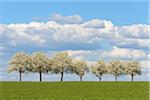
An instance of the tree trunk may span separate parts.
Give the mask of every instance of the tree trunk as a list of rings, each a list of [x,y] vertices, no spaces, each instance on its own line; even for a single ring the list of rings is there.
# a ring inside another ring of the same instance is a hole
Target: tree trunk
[[[80,76],[80,82],[82,82],[82,76]]]
[[[22,73],[20,69],[19,74],[19,80],[21,83],[22,79]]]
[[[101,79],[102,75],[100,74],[99,78],[99,82],[101,82]]]
[[[117,83],[117,75],[115,75],[115,80]]]
[[[61,83],[63,80],[63,72],[61,72]]]
[[[40,78],[40,83],[42,80],[42,72],[39,72]]]
[[[132,83],[134,79],[132,78],[134,77],[132,73],[131,75],[132,79]]]

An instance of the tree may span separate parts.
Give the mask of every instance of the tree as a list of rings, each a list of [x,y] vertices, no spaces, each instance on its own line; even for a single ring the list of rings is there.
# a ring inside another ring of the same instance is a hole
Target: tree
[[[42,52],[36,52],[34,53],[33,53],[31,57],[32,59],[32,68],[31,66],[30,71],[34,72],[38,72],[39,74],[40,83],[42,80],[42,73],[49,71],[48,70],[49,64],[49,60],[46,55]]]
[[[134,76],[139,75],[141,75],[141,68],[139,67],[141,67],[139,62],[137,61],[129,61],[131,62],[127,62],[125,68],[125,73],[129,75],[131,75],[131,80],[133,83],[134,78],[133,80]]]
[[[82,81],[82,78],[85,74],[85,72],[88,72],[88,68],[87,63],[83,60],[73,60],[72,68],[71,68],[73,73],[77,74],[80,78],[80,81]]]
[[[30,65],[31,64],[30,59],[30,57],[24,52],[17,52],[11,59],[10,63],[9,64],[9,70],[8,68],[9,72],[14,71],[18,71],[19,73],[19,80],[21,83],[22,79],[22,72],[23,74],[26,70],[27,72],[27,69]]]
[[[92,73],[96,75],[99,79],[99,81],[101,81],[102,75],[106,73],[107,73],[107,67],[104,61],[103,60],[99,60],[92,68]]]
[[[123,74],[123,66],[121,62],[117,60],[115,61],[116,60],[109,62],[108,66],[108,70],[111,74],[115,76],[115,81],[117,81],[117,77]]]
[[[53,69],[52,68],[53,64],[53,60],[51,58],[49,59],[48,60],[48,66],[46,67],[46,71],[47,73],[51,73]]]
[[[69,70],[71,66],[72,62],[71,64],[72,60],[73,59],[69,56],[67,52],[58,52],[60,53],[56,53],[52,58],[52,63],[53,61],[52,67],[53,73],[57,73],[56,74],[60,73],[61,75],[61,79],[60,79],[62,83],[63,80],[64,72],[69,72]]]

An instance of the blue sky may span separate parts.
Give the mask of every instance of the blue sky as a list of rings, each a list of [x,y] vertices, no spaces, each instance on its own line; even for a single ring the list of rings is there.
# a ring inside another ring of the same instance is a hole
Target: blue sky
[[[91,2],[46,2],[47,1],[43,2],[19,2],[15,1],[17,2],[2,2],[0,3],[1,11],[0,15],[1,17],[0,23],[7,23],[5,24],[12,23],[18,23],[29,22],[33,20],[33,19],[37,19],[44,20],[44,21],[48,19],[51,13],[59,13],[65,16],[70,15],[78,14],[81,16],[86,20],[92,19],[94,18],[98,18],[107,20],[111,20],[115,25],[122,25],[137,24],[141,23],[142,24],[148,24],[148,1],[140,2],[97,2],[99,1]]]
[[[30,54],[36,51],[43,51],[49,55],[59,51],[67,51],[69,54],[71,56],[78,59],[86,59],[89,63],[93,63],[99,59],[104,59],[106,62],[114,59],[127,60],[139,60],[141,63],[143,75],[136,77],[136,80],[140,80],[144,81],[148,80],[149,73],[150,69],[148,58],[150,57],[148,50],[148,45],[150,45],[148,41],[148,35],[150,35],[149,15],[148,12],[149,8],[149,4],[148,0],[121,0],[123,1],[115,0],[82,0],[84,1],[76,0],[72,1],[66,0],[49,0],[51,1],[45,0],[25,0],[20,1],[18,0],[0,0],[0,65],[0,80],[7,81],[13,80],[18,80],[16,72],[12,73],[7,73],[8,63],[11,58],[13,54],[19,51],[24,51]],[[24,79],[29,81],[30,79],[37,80],[36,75],[26,74]],[[84,80],[96,80],[96,77],[88,73]],[[73,78],[66,75],[66,80],[74,79],[75,81],[79,79],[77,77]],[[113,80],[113,77],[105,75],[104,80]],[[120,80],[130,80],[130,77],[120,77]],[[56,80],[60,79],[58,74],[51,77],[56,77]],[[45,75],[45,80],[49,79],[49,75]],[[28,79],[29,76],[33,76],[32,77]],[[90,77],[88,79],[86,77]]]

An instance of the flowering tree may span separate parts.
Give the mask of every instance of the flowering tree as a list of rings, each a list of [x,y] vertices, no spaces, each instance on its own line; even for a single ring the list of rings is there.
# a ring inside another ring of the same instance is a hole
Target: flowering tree
[[[33,53],[33,55],[31,56],[32,60],[32,66],[30,67],[30,71],[34,72],[38,72],[39,73],[40,81],[42,81],[42,74],[43,72],[47,72],[49,67],[49,60],[43,52],[37,52]]]
[[[10,63],[9,64],[9,70],[8,68],[9,72],[14,71],[18,71],[19,73],[19,79],[21,83],[22,80],[22,73],[23,73],[28,70],[26,69],[31,65],[30,58],[25,52],[17,52],[11,59]]]
[[[70,62],[72,62],[72,58],[69,56],[67,52],[58,52],[60,53],[56,53],[52,58],[52,63],[53,61],[52,67],[53,73],[57,73],[56,74],[60,73],[61,75],[61,81],[63,81],[64,72],[69,72],[70,67],[72,63]]]
[[[115,76],[115,81],[117,81],[117,77],[123,74],[123,66],[121,62],[117,60],[113,60],[115,61],[111,61],[108,65],[108,72],[109,72],[113,75]]]
[[[99,79],[99,81],[101,81],[102,75],[106,73],[107,73],[107,67],[104,61],[103,60],[99,60],[92,68],[92,73],[96,75]]]
[[[30,56],[24,52],[17,52],[11,59],[9,63],[9,72],[14,71],[18,71],[19,73],[19,77],[20,83],[22,80],[22,73],[30,71],[31,72],[37,72],[39,73],[40,81],[42,81],[42,73],[52,72],[53,73],[57,74],[61,74],[61,81],[63,81],[63,77],[65,72],[67,72],[74,73],[80,77],[80,81],[82,81],[82,77],[86,74],[85,73],[89,71],[89,69],[87,63],[83,60],[79,60],[73,59],[69,56],[67,52],[59,52],[49,59],[47,57],[43,52],[36,52],[34,53]],[[101,81],[102,75],[108,73],[109,73],[115,76],[115,81],[117,81],[118,76],[122,75],[123,74],[131,75],[132,81],[133,83],[134,77],[134,76],[142,74],[141,73],[141,66],[139,62],[137,61],[122,62],[118,60],[110,61],[110,62],[106,64],[103,60],[99,60],[97,63],[92,66],[92,73],[96,75],[99,79],[99,81]]]
[[[73,73],[77,74],[80,78],[80,81],[82,81],[82,78],[85,74],[85,72],[88,72],[88,68],[87,63],[83,60],[73,60],[72,67],[71,69]]]
[[[52,73],[53,69],[53,61],[50,57],[50,59],[48,59],[48,66],[46,68],[46,72],[48,73]]]
[[[133,81],[134,76],[139,75],[141,75],[141,68],[139,67],[141,67],[139,62],[135,61],[129,61],[131,62],[127,62],[125,68],[125,72],[126,74],[131,75],[131,79],[132,83]]]

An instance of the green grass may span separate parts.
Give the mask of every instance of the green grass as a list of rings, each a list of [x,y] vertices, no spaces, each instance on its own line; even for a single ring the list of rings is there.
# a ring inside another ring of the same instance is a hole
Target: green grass
[[[149,100],[148,95],[149,97],[149,82],[104,82],[59,82],[14,82],[0,82],[0,100]]]

